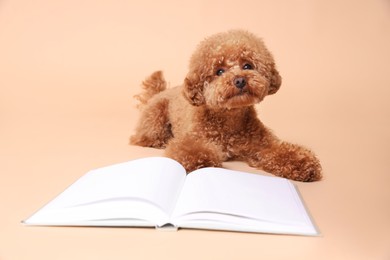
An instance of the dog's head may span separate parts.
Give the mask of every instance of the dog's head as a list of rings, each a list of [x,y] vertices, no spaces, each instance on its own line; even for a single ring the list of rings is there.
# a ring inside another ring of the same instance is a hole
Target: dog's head
[[[274,59],[271,54],[266,48],[262,40],[254,35],[248,32],[240,30],[233,30],[225,33],[217,34],[205,39],[197,48],[190,61],[189,71],[185,79],[183,91],[184,95],[190,103],[196,106],[205,105],[212,107],[229,108],[234,108],[250,106],[261,101],[266,96],[277,92],[281,84],[281,78],[275,67]]]

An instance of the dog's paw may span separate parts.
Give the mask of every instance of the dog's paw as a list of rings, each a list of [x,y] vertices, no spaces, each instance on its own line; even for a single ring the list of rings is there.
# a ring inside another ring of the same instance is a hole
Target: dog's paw
[[[206,167],[221,167],[222,165],[220,161],[217,157],[213,156],[208,153],[198,153],[196,154],[189,154],[186,156],[181,158],[181,163],[188,173],[189,173],[195,170]]]
[[[309,154],[301,158],[297,158],[290,161],[288,166],[289,172],[284,173],[285,177],[293,180],[305,182],[309,182],[318,181],[322,179],[322,168],[318,159],[312,154]]]
[[[222,158],[222,153],[218,147],[209,143],[204,142],[201,140],[194,137],[187,136],[183,138],[177,139],[172,139],[172,141],[168,143],[166,150],[166,155],[182,164],[188,173],[197,169],[207,167],[221,167],[223,159]]]
[[[299,146],[288,143],[281,143],[280,145],[262,151],[255,155],[253,159],[248,163],[251,165],[262,169],[275,175],[297,181],[308,182],[317,181],[322,179],[322,168],[320,163],[314,153],[307,149]]]

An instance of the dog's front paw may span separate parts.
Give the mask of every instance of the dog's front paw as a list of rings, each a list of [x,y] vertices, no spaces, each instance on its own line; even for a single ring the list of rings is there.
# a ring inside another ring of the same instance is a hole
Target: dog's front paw
[[[254,160],[250,160],[250,165],[260,168],[275,175],[297,181],[308,182],[317,181],[322,179],[322,168],[320,163],[314,154],[314,153],[307,149],[299,146],[288,143],[281,143],[280,145],[264,150],[256,155]]]
[[[291,172],[287,174],[287,178],[298,181],[309,182],[317,181],[322,179],[322,168],[319,161],[315,156],[315,155],[310,152],[309,154],[304,155],[300,158],[293,159],[293,160],[289,162],[290,164]]]
[[[173,139],[168,145],[166,149],[166,155],[182,164],[188,173],[197,169],[207,167],[222,167],[222,153],[218,147],[208,143],[202,141],[193,137],[188,136],[188,137],[177,139]]]
[[[189,173],[200,168],[209,167],[221,167],[222,165],[219,159],[215,156],[207,152],[202,152],[200,153],[192,153],[180,158],[176,158],[183,166],[186,170],[188,174]]]

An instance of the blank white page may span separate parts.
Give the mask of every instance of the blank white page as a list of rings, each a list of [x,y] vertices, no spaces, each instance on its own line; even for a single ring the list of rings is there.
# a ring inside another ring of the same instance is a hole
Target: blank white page
[[[180,216],[184,219],[190,219],[192,214],[195,216],[200,213],[222,213],[213,215],[214,220],[217,218],[227,222],[231,219],[231,215],[271,222],[295,225],[311,225],[311,222],[295,188],[291,182],[283,178],[263,176],[259,175],[217,168],[205,168],[195,171],[188,175],[174,213],[174,218],[178,218],[180,224]]]
[[[178,163],[172,159],[160,157],[152,157],[113,165],[90,171],[83,176],[52,201],[25,222],[42,222],[40,216],[49,220],[57,215],[61,215],[69,211],[69,217],[71,221],[76,221],[78,217],[85,221],[89,217],[110,216],[117,212],[123,212],[128,211],[141,213],[152,206],[166,212],[166,215],[170,214],[177,199],[177,196],[185,179],[186,175],[184,168]],[[127,209],[123,208],[131,202],[132,208]],[[62,222],[67,221],[61,216]]]

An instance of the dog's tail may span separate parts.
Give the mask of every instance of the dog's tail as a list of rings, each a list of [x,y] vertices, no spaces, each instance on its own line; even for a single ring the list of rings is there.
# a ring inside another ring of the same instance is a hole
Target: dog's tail
[[[142,82],[142,87],[144,91],[143,92],[139,94],[134,96],[140,103],[137,107],[139,108],[146,104],[150,98],[166,89],[167,84],[163,76],[163,75],[162,71],[157,71],[153,73]]]

